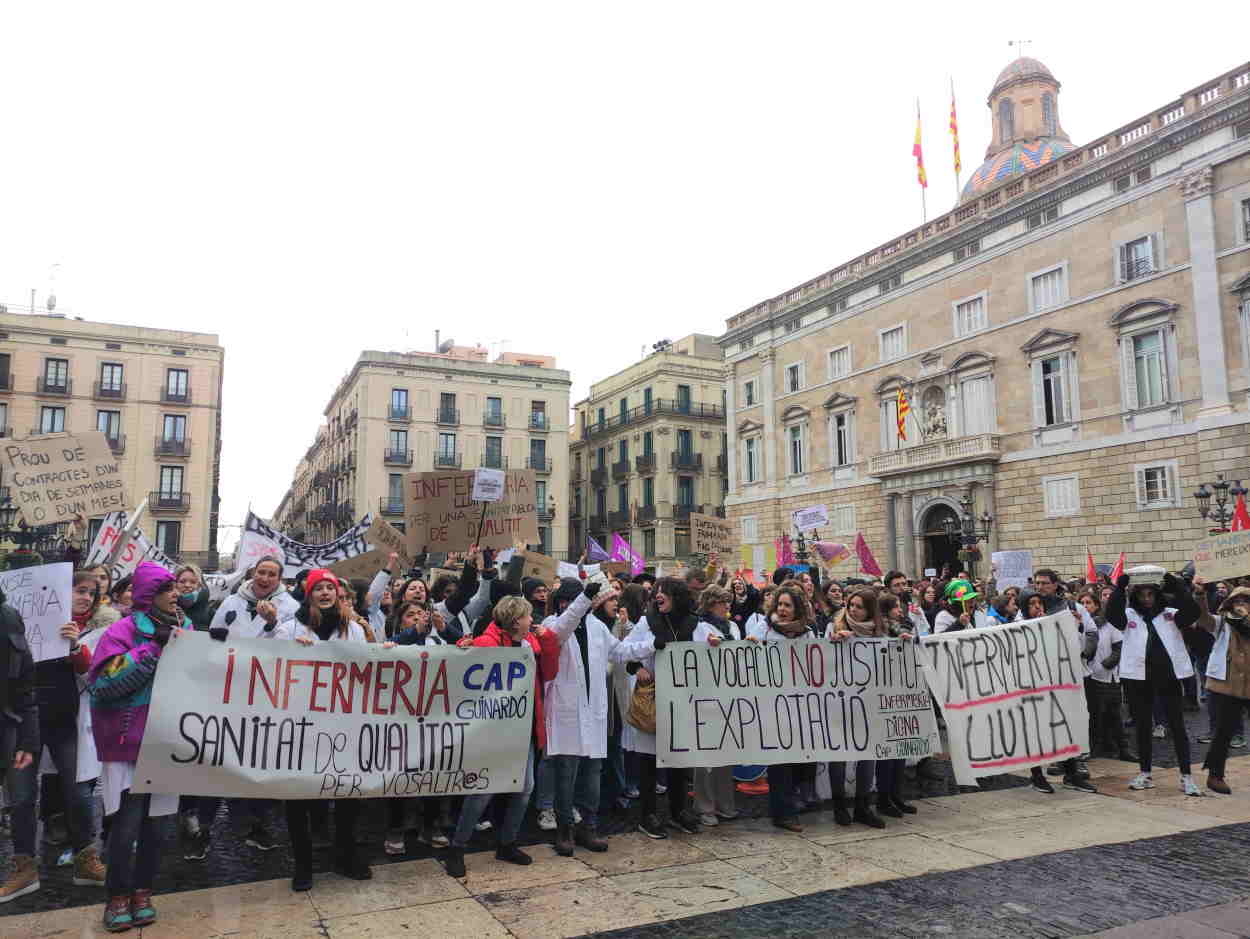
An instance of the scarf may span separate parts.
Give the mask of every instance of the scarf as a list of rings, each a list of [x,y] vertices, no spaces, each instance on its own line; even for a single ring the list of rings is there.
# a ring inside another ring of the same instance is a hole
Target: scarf
[[[721,634],[723,638],[728,638],[732,633],[730,626],[730,620],[721,618],[709,613],[704,613],[702,617],[704,621],[715,627]]]
[[[325,610],[320,610],[320,623],[315,627],[309,626],[322,642],[328,640],[338,633],[343,624],[343,620],[337,604]]]
[[[844,630],[849,631],[854,635],[860,637],[877,637],[883,635],[883,631],[873,621],[860,621],[853,618],[849,611],[849,607],[844,607],[838,614],[835,620],[835,628],[840,631]]]
[[[781,623],[770,617],[768,621],[769,627],[789,639],[796,639],[810,632],[807,625],[797,621],[793,621],[786,623]]]
[[[257,603],[263,600],[275,603],[281,594],[286,593],[286,587],[280,582],[270,594],[264,597],[256,597],[253,588],[253,581],[249,580],[240,586],[238,593],[246,602],[249,615],[254,615]]]
[[[153,606],[143,612],[153,624],[157,642],[163,646],[168,640],[172,632],[173,628],[181,626],[183,622],[183,617],[180,611],[169,613],[164,612]]]

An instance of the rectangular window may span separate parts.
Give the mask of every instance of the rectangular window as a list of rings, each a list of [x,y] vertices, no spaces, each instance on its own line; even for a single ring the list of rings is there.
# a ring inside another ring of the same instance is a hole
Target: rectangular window
[[[45,406],[41,408],[39,433],[43,434],[65,432],[65,419],[66,409],[62,407],[51,407]]]
[[[642,505],[649,508],[654,506],[654,479],[651,477],[645,477],[642,481]]]
[[[124,368],[122,364],[112,363],[104,363],[101,365],[100,382],[101,392],[117,394],[122,391],[124,380]]]
[[[798,331],[802,325],[802,317],[790,319],[784,323],[784,331],[787,333],[792,333]]]
[[[963,406],[964,426],[964,434],[970,435],[994,432],[994,416],[991,385],[991,379],[986,376],[967,380],[961,382],[961,394]]]
[[[103,432],[110,441],[116,441],[120,439],[121,431],[121,411],[101,410],[97,412],[97,430]]]
[[[539,543],[538,548],[540,554],[550,555],[549,528],[545,526],[539,526],[538,531]]]
[[[179,466],[161,466],[159,477],[159,493],[162,498],[179,498],[183,490],[184,470]]]
[[[188,400],[189,390],[189,373],[187,369],[169,368],[167,370],[165,387],[167,398],[174,401],[183,401]]]
[[[741,519],[741,539],[744,544],[750,544],[758,541],[759,537],[757,516],[743,516]]]
[[[653,445],[653,431],[646,431],[643,435],[643,456],[652,456],[654,452]]]
[[[754,483],[759,479],[758,464],[758,438],[749,438],[744,441],[744,470],[746,483]]]
[[[655,556],[656,550],[656,532],[654,528],[646,528],[643,532],[643,545],[644,549],[643,553],[645,558],[650,558]]]
[[[503,426],[504,417],[503,412],[503,403],[501,398],[488,396],[485,400],[484,422],[488,426]]]
[[[791,475],[801,475],[804,471],[803,429],[800,424],[787,429],[788,450]]]
[[[1045,426],[1049,426],[1068,423],[1071,419],[1068,398],[1067,374],[1065,369],[1063,355],[1042,360],[1041,365],[1042,393],[1043,397]]]
[[[1058,206],[1052,206],[1040,211],[1029,215],[1026,220],[1027,228],[1031,230],[1054,221],[1058,218],[1059,210]]]
[[[1178,504],[1179,492],[1178,465],[1176,460],[1169,460],[1154,464],[1140,464],[1134,467],[1136,482],[1137,503],[1140,509],[1172,508]]]
[[[404,496],[403,488],[404,480],[404,474],[388,474],[388,501],[395,503],[402,503]]]
[[[596,451],[596,468],[601,470],[605,468],[607,463],[606,448],[604,447],[599,447]]]
[[[889,329],[883,330],[879,333],[880,341],[880,353],[881,361],[888,361],[902,357],[906,351],[906,343],[905,326],[900,325]]]
[[[901,284],[901,275],[896,275],[881,281],[878,285],[879,295],[884,295],[893,290],[898,288]]]
[[[1074,474],[1062,475],[1044,476],[1042,480],[1045,516],[1051,518],[1077,515],[1080,511],[1079,477]]]
[[[603,520],[607,513],[606,506],[606,489],[602,488],[596,490],[596,501],[597,515]]]
[[[390,430],[388,434],[388,449],[393,453],[404,454],[408,448],[407,446],[408,436],[407,431],[403,430]]]
[[[618,441],[618,462],[624,463],[628,462],[628,442],[625,438]]]
[[[155,535],[157,548],[171,557],[177,557],[181,553],[180,544],[180,537],[181,523],[177,521],[163,521],[156,522]]]
[[[906,441],[899,439],[897,428],[897,399],[894,395],[881,401],[881,449],[885,451],[893,451],[901,449]],[[911,432],[914,432],[914,423]]]
[[[979,240],[974,240],[953,250],[953,260],[957,262],[973,256],[979,253],[980,245]]]
[[[955,320],[956,336],[965,336],[976,332],[985,328],[987,324],[985,301],[985,296],[978,296],[956,304],[955,309]]]
[[[1125,282],[1134,280],[1154,272],[1155,266],[1153,245],[1154,239],[1150,236],[1145,236],[1119,246],[1119,261],[1120,281]]]
[[[853,461],[853,444],[851,428],[851,413],[838,413],[832,419],[832,438],[834,466],[849,466]]]
[[[1162,331],[1153,331],[1133,336],[1132,343],[1134,362],[1134,378],[1137,394],[1137,407],[1150,407],[1164,403],[1167,399],[1165,355]]]
[[[686,385],[676,385],[676,396],[677,409],[679,413],[689,413],[691,409],[692,399],[690,386]]]
[[[1126,174],[1114,180],[1114,188],[1116,193],[1121,193],[1127,191],[1132,186],[1132,179],[1130,174]]]
[[[1043,273],[1035,275],[1031,278],[1031,288],[1032,306],[1034,312],[1051,308],[1057,306],[1066,300],[1065,272],[1064,268],[1060,267]]]
[[[530,427],[537,429],[546,429],[547,425],[547,418],[544,401],[531,401]]]
[[[544,480],[537,480],[535,484],[535,504],[539,513],[543,513],[548,511],[547,489],[547,482]]]
[[[540,438],[530,440],[530,462],[531,468],[538,470],[545,470],[546,466],[546,440]]]
[[[439,419],[446,423],[455,421],[456,415],[456,395],[453,393],[445,393],[440,393],[439,414]]]
[[[749,407],[755,405],[755,383],[752,379],[744,383],[744,406]]]
[[[649,387],[644,389],[643,396],[643,410],[644,414],[650,414],[652,411],[652,406],[653,400],[652,389]]]
[[[0,353],[0,389],[11,389],[11,356],[7,353]]]
[[[692,477],[686,476],[680,476],[678,479],[678,504],[683,507],[689,508],[694,505],[694,481]]]
[[[44,390],[51,391],[64,392],[68,390],[69,382],[69,362],[65,359],[54,359],[50,358],[45,360],[44,379]]]
[[[693,454],[692,431],[685,429],[679,429],[677,432],[677,451],[680,457],[684,459],[693,459]]]
[[[801,391],[802,387],[802,372],[801,363],[794,363],[786,367],[785,373],[786,393]]]
[[[602,407],[597,409],[598,426],[602,429],[606,423],[606,409]]]
[[[574,497],[573,518],[580,518],[582,514],[582,492],[580,488],[574,489]]]
[[[504,464],[502,446],[502,438],[497,436],[487,436],[485,439],[484,466],[488,468],[502,469]]]
[[[851,371],[851,352],[850,345],[831,350],[828,354],[829,380],[835,380],[847,377]]]
[[[456,454],[456,435],[453,433],[439,433],[438,456],[445,461],[454,461]]]
[[[162,422],[162,439],[166,442],[183,442],[186,438],[186,415],[163,415]]]
[[[629,489],[628,484],[618,484],[617,491],[617,509],[618,513],[625,513],[629,511]]]
[[[9,432],[8,415],[8,404],[0,401],[0,437],[8,436]]]
[[[393,388],[391,392],[390,407],[391,415],[395,417],[406,417],[409,413],[409,403],[408,390],[404,388]]]
[[[1242,201],[1240,205],[1241,213],[1241,228],[1243,241],[1250,242],[1250,198]]]
[[[618,412],[622,423],[628,422],[628,405],[627,398],[622,398],[619,402]]]
[[[846,534],[858,531],[856,520],[855,506],[851,504],[837,505],[831,507],[830,518],[833,532],[840,534]]]

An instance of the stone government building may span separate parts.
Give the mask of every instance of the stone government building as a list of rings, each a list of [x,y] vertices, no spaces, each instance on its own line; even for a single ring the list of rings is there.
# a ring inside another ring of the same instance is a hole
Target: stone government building
[[[846,540],[861,530],[881,563],[916,573],[955,557],[941,526],[965,494],[996,519],[984,552],[1031,547],[1036,565],[1083,572],[1086,548],[1107,563],[1126,550],[1129,563],[1184,564],[1209,524],[1199,517],[1192,492],[1222,471],[1230,480],[1250,476],[1250,62],[1204,83],[1084,146],[1074,146],[1059,122],[1059,82],[1037,59],[1019,58],[1002,71],[989,93],[994,138],[953,211],[729,319],[721,343],[727,368],[728,512],[760,568],[773,539],[790,529],[790,512],[816,502],[829,505],[832,527],[821,536]],[[895,407],[900,386],[911,402],[906,441],[897,440]],[[854,574],[853,559],[836,570]]]

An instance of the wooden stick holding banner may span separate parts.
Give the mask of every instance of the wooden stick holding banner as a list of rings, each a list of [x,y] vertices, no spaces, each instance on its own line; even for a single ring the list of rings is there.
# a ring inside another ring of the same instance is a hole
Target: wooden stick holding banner
[[[505,488],[505,472],[497,469],[479,468],[474,473],[472,496],[473,501],[482,501],[482,512],[476,537],[475,544],[480,544],[482,533],[485,523],[488,505],[493,502],[497,502],[502,498]]]

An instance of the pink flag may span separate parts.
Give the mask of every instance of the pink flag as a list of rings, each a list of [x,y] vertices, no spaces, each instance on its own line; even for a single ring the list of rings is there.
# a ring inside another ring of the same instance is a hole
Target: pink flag
[[[855,549],[858,556],[860,566],[863,572],[873,576],[882,576],[883,572],[873,556],[861,532],[857,533],[857,537]]]
[[[783,567],[792,566],[796,563],[790,539],[788,535],[784,535],[775,541],[775,545],[777,554],[777,567]]]
[[[631,576],[637,576],[643,572],[645,567],[645,559],[634,551],[628,542],[617,533],[612,532],[612,551],[611,560],[629,562]]]

